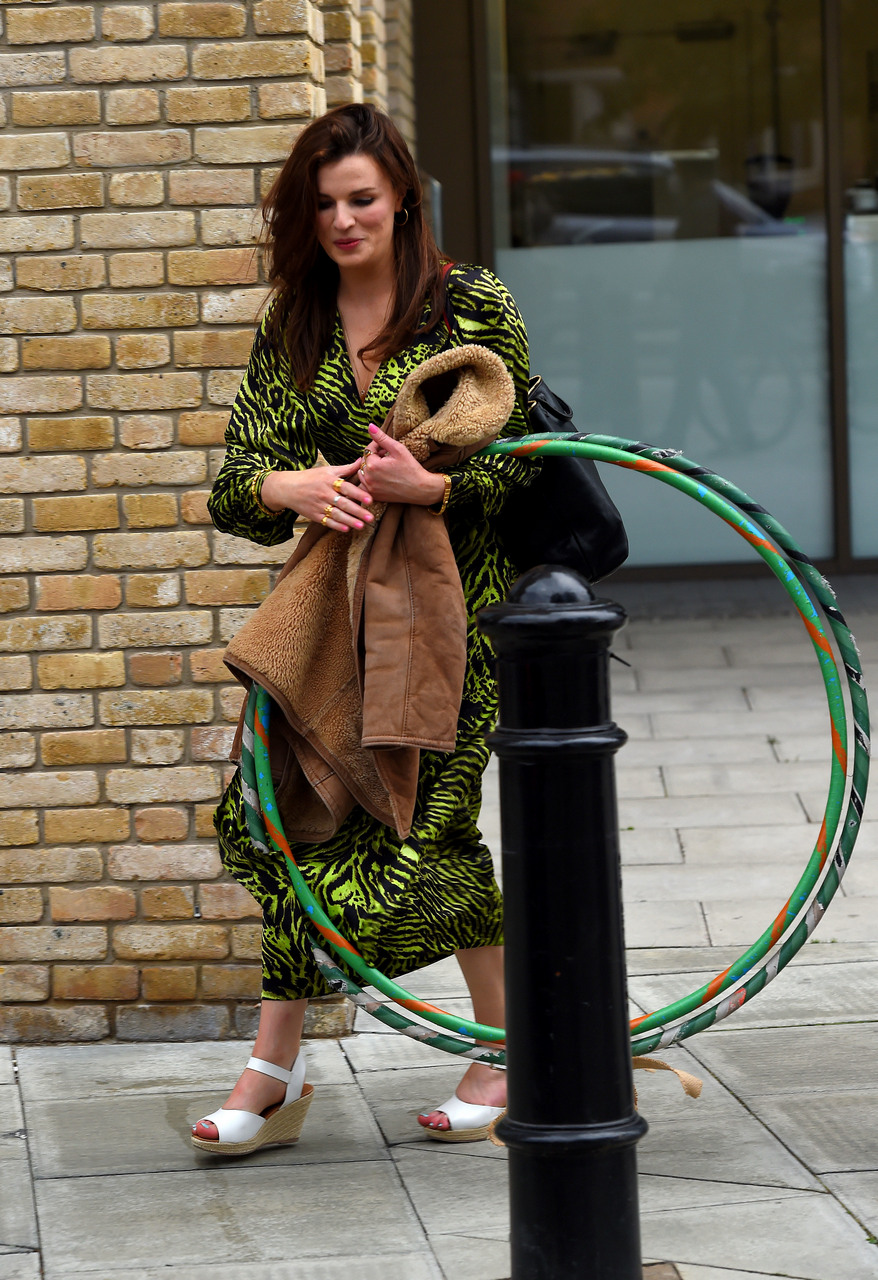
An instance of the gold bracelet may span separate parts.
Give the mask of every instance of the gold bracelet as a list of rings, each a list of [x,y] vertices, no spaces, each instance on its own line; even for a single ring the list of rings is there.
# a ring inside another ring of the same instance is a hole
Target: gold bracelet
[[[431,504],[427,509],[432,513],[438,515],[444,514],[448,504],[452,486],[452,480],[449,474],[443,474],[444,488],[444,492],[441,504],[437,509],[436,504]]]
[[[253,476],[250,487],[250,495],[254,503],[261,512],[270,517],[274,518],[278,513],[266,507],[261,498],[261,490],[265,479],[272,471],[272,467],[264,467]]]

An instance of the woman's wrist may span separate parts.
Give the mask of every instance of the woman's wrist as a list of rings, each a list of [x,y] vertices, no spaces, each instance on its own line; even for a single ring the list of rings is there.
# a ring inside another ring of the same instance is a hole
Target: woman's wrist
[[[441,505],[446,497],[447,487],[445,473],[429,473],[431,483],[427,491],[427,496],[425,496],[425,505],[432,507]]]
[[[284,510],[286,506],[278,491],[281,483],[281,473],[271,470],[267,470],[258,474],[254,482],[254,496],[259,506],[268,514],[275,515]]]

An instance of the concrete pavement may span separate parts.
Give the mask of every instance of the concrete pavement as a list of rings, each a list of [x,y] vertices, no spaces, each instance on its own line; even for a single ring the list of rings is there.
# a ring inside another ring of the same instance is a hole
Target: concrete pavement
[[[310,1046],[315,1099],[299,1146],[217,1163],[191,1150],[188,1123],[218,1104],[244,1062],[241,1042],[0,1048],[0,1280],[59,1280],[73,1275],[128,1280],[442,1280],[500,1280],[509,1275],[505,1153],[487,1143],[451,1147],[422,1139],[414,1115],[452,1092],[460,1066],[360,1015],[354,1037]],[[618,761],[630,992],[634,1011],[645,1012],[686,994],[738,957],[782,906],[813,848],[828,778],[828,730],[821,683],[806,635],[775,583],[612,587],[633,618],[616,647],[632,668],[614,664],[614,716],[631,736]],[[851,869],[814,938],[778,980],[730,1019],[661,1056],[705,1080],[701,1100],[688,1099],[671,1074],[637,1075],[640,1103],[651,1130],[639,1147],[643,1250],[652,1280],[758,1280],[779,1275],[807,1280],[874,1280],[878,1272],[878,826],[868,811]],[[878,665],[878,581],[860,579],[839,583],[839,598],[865,653],[867,678]],[[411,990],[451,1008],[465,1008],[465,992],[454,962],[444,962],[410,977]],[[493,848],[500,849],[493,773],[486,793],[485,830]]]

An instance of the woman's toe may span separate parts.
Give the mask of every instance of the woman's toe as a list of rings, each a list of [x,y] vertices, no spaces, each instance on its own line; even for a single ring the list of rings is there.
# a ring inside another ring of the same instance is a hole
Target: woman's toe
[[[192,1128],[192,1135],[206,1141],[219,1141],[218,1131],[213,1122],[205,1120],[199,1120]]]
[[[435,1110],[428,1113],[421,1113],[418,1117],[419,1123],[424,1127],[439,1130],[446,1130],[450,1128],[450,1123],[445,1113],[439,1110]]]

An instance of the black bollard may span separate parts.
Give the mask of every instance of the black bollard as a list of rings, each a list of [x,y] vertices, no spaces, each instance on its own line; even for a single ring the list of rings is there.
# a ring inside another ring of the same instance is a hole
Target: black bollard
[[[488,739],[499,760],[506,951],[508,1110],[496,1133],[509,1149],[512,1280],[642,1280],[635,1144],[648,1128],[634,1108],[622,916],[620,864],[613,755],[627,737],[610,719],[608,656],[613,635],[625,624],[623,608],[597,597],[583,578],[568,569],[540,566],[519,578],[505,604],[483,609],[478,622],[496,650],[500,705],[498,728]]]

